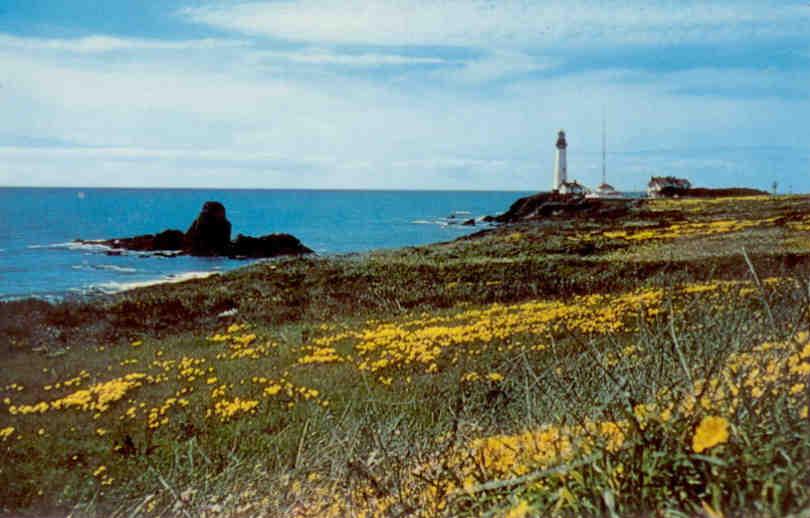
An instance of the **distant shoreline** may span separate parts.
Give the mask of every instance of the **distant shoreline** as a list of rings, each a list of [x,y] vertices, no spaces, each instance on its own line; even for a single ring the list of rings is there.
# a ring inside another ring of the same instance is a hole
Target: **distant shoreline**
[[[195,281],[212,276],[249,268],[267,259],[252,259],[239,266],[222,270],[206,270],[192,269],[188,271],[157,274],[150,278],[126,281],[109,280],[57,292],[45,292],[25,294],[0,294],[0,303],[30,300],[39,300],[55,303],[78,301],[82,302],[93,301],[115,296],[142,288],[174,284],[190,281]],[[448,241],[441,238],[433,242],[389,247],[383,246],[367,250],[328,252],[330,253],[318,252],[318,256],[332,258],[345,256],[360,255],[399,250],[415,246],[434,246]],[[29,245],[28,248],[47,248],[61,246],[66,248],[77,247],[92,247],[97,253],[103,245],[80,245],[74,242],[49,245]],[[487,229],[479,227],[464,227],[453,225],[470,231],[461,236],[455,236],[450,241]],[[401,192],[397,190],[390,191],[357,190],[353,192]],[[129,251],[125,253],[137,257],[141,252]],[[70,191],[75,189],[68,187],[53,188]],[[630,200],[633,194],[644,194],[642,193],[625,193]],[[479,191],[483,192],[499,192],[504,193],[513,191]],[[441,191],[408,191],[412,192],[443,192]],[[334,192],[330,190],[319,190],[316,192]],[[130,190],[123,188],[113,188],[113,190]],[[15,189],[17,188],[0,187],[0,189]],[[105,191],[107,188],[92,188]],[[245,189],[232,189],[237,192]],[[203,190],[194,188],[189,191]],[[156,190],[166,190],[160,187]],[[290,191],[285,188],[280,191]],[[301,191],[316,191],[305,189]],[[466,192],[480,192],[478,191],[462,191]],[[505,213],[508,207],[503,207]]]
[[[62,190],[85,191],[99,190],[144,191],[162,191],[166,190],[181,191],[214,191],[231,192],[254,191],[299,192],[358,192],[391,193],[405,192],[410,193],[451,193],[455,192],[464,193],[519,193],[526,192],[525,190],[499,189],[407,189],[343,188],[287,188],[265,187],[246,187],[242,188],[228,187],[130,187],[108,186],[80,187],[64,186],[0,186],[0,190]]]

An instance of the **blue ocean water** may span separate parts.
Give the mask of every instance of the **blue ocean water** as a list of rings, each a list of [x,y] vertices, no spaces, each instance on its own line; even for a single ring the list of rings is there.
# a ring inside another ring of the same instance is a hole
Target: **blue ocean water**
[[[60,298],[71,294],[108,293],[157,281],[177,280],[210,272],[224,271],[248,264],[244,261],[222,258],[156,257],[133,253],[109,257],[102,248],[75,245],[74,239],[101,239],[159,232],[168,228],[187,229],[206,200],[217,200],[225,205],[234,237],[239,233],[258,236],[275,232],[289,232],[321,255],[424,244],[453,239],[477,229],[452,224],[449,215],[456,214],[456,220],[480,217],[505,211],[516,198],[530,194],[525,192],[429,191],[365,191],[150,189],[0,188],[0,301],[29,296]]]

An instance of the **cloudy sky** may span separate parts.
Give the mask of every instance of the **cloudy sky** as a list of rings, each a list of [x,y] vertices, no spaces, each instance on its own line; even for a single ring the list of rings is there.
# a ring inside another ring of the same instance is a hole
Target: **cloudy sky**
[[[0,185],[65,186],[161,186],[275,188],[547,189],[550,183],[556,130],[567,129],[571,175],[592,186],[599,181],[602,111],[607,117],[609,180],[621,189],[640,189],[651,174],[678,174],[708,186],[742,184],[810,192],[810,4],[805,0],[700,1],[342,0],[204,1],[0,0]]]

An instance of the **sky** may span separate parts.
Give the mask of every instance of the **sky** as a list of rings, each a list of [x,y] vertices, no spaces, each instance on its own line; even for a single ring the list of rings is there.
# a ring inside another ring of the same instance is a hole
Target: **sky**
[[[0,0],[0,186],[48,186],[535,190],[550,189],[557,130],[567,130],[570,177],[593,187],[601,180],[601,120],[606,117],[608,181],[621,190],[642,190],[651,175],[677,175],[709,187],[741,185],[770,189],[775,181],[780,192],[810,192],[810,2],[788,0],[718,1],[330,0],[217,1],[213,0]]]

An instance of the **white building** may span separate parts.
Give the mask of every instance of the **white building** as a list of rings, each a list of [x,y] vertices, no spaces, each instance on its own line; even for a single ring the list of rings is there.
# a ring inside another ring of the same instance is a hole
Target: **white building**
[[[573,181],[568,181],[564,182],[559,186],[558,191],[561,194],[585,195],[589,194],[589,189],[575,180]]]
[[[590,194],[589,189],[575,180],[569,180],[567,172],[567,143],[564,130],[558,131],[558,138],[556,144],[556,156],[554,170],[552,191],[557,192],[560,194],[575,195],[581,196]]]
[[[567,144],[564,130],[559,130],[558,137],[556,144],[556,156],[552,190],[559,191],[563,185],[567,183],[567,160],[566,156]]]
[[[690,180],[677,178],[672,176],[660,177],[653,176],[648,184],[648,197],[655,198],[670,196],[676,196],[687,191],[691,188],[691,184]]]

